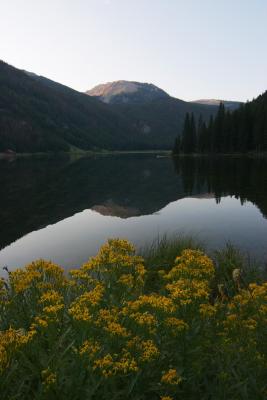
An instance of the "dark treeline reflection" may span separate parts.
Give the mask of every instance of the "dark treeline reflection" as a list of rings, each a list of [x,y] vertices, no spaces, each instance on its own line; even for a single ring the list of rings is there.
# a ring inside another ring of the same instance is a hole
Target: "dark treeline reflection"
[[[199,192],[200,193],[205,186],[207,193],[212,193],[218,204],[222,197],[230,195],[240,200],[242,205],[245,201],[250,201],[258,207],[266,219],[267,217],[267,160],[263,158],[251,158],[243,157],[239,158],[223,157],[181,157],[173,159],[178,177],[180,175],[182,179],[184,192],[189,196]]]
[[[124,218],[154,213],[173,201],[189,196],[199,197],[214,196],[219,203],[221,196],[232,195],[240,199],[242,203],[247,200],[257,205],[263,214],[267,216],[267,164],[265,160],[244,158],[204,158],[184,157],[172,159],[146,155],[93,157],[92,158],[64,158],[18,159],[11,161],[0,161],[0,248],[4,247],[28,233],[59,221],[85,209],[93,209],[105,215],[112,215]]]

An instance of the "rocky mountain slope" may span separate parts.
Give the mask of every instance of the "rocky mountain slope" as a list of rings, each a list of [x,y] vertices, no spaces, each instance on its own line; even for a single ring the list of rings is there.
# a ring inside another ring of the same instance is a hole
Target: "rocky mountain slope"
[[[136,82],[120,80],[118,81],[110,82],[105,84],[101,84],[86,92],[86,94],[92,96],[97,97],[101,100],[106,103],[113,104],[135,104],[144,103],[164,98],[169,98],[170,96],[164,91],[156,86],[152,84]]]

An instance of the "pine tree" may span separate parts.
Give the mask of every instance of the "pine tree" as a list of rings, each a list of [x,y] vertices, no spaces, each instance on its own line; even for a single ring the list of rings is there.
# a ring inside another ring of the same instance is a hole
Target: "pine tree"
[[[213,119],[212,115],[207,125],[200,116],[196,129],[195,119],[193,114],[190,115],[187,113],[185,118],[180,149],[185,153],[192,153],[196,152],[207,153],[237,153],[241,152],[246,153],[255,151],[260,152],[267,151],[267,91],[255,100],[248,102],[235,111],[226,111],[224,105],[220,103],[217,114]],[[179,144],[178,142],[175,144],[176,148]]]
[[[218,112],[215,118],[214,125],[214,150],[217,154],[218,153],[222,152],[223,132],[224,132],[225,112],[225,108],[223,103],[221,102],[219,106]]]
[[[181,150],[181,139],[180,135],[178,135],[175,140],[174,146],[172,152],[175,156],[176,155],[180,154]]]
[[[208,153],[212,153],[214,150],[214,121],[213,116],[211,116],[209,122],[207,130],[207,132],[205,144],[205,152]]]
[[[196,125],[195,120],[193,112],[191,115],[190,122],[190,149],[189,153],[194,153],[196,150],[197,136]]]
[[[201,153],[205,153],[207,150],[206,151],[207,145],[207,128],[206,124],[203,120],[202,115],[200,115],[198,123],[197,136],[197,152]]]
[[[191,138],[190,140],[191,132],[191,125],[189,113],[186,113],[183,130],[182,137],[182,149],[184,153],[190,153],[191,145]]]

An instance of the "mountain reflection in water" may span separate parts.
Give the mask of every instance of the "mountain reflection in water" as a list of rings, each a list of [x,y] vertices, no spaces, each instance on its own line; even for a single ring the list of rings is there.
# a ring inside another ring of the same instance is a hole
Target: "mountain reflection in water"
[[[0,160],[0,183],[1,187],[0,206],[0,265],[19,266],[35,258],[44,257],[61,263],[65,266],[77,265],[95,253],[104,240],[110,235],[127,237],[140,246],[154,239],[160,234],[185,232],[194,233],[217,245],[230,239],[242,247],[262,256],[267,243],[267,163],[265,159],[239,158],[208,158],[186,157],[173,160],[169,158],[158,158],[154,155],[122,155],[90,158],[19,158],[12,161]]]

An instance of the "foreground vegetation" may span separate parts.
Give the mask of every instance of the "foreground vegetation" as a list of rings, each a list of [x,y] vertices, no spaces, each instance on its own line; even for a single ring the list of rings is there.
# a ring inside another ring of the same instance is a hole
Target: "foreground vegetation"
[[[73,270],[67,278],[60,267],[50,262],[38,261],[9,274],[8,280],[2,280],[0,286],[0,399],[136,399],[163,399],[267,399],[267,348],[266,333],[267,311],[267,284],[260,273],[244,262],[243,258],[230,245],[223,251],[215,253],[213,260],[205,254],[193,240],[163,241],[148,251],[145,258],[136,255],[133,246],[125,240],[114,239],[107,242],[100,250],[97,256],[91,259],[81,269]]]

